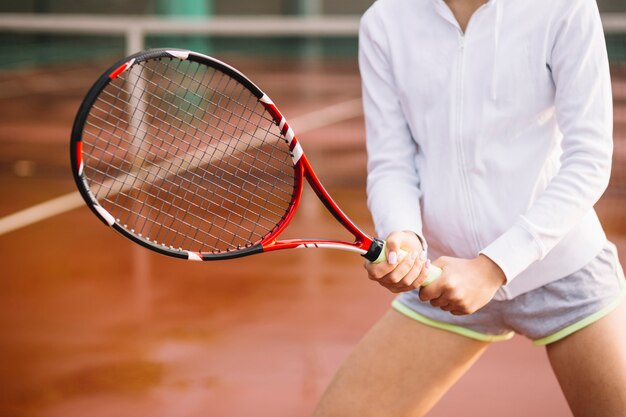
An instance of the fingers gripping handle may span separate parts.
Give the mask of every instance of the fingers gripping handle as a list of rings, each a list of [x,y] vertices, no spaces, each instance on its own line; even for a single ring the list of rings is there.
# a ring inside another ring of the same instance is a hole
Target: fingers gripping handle
[[[429,285],[441,276],[442,272],[441,268],[434,265],[430,265],[428,272],[428,278],[422,283],[421,288]],[[380,247],[380,251],[377,257],[371,262],[375,264],[383,262],[387,260],[386,255],[386,243],[383,241],[379,241],[383,243]],[[398,252],[398,262],[402,261],[408,254],[405,250],[400,249]]]

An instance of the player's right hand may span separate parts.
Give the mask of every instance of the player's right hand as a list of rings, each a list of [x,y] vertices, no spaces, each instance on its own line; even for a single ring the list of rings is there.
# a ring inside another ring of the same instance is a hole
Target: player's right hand
[[[386,239],[386,257],[387,261],[375,264],[366,261],[365,266],[369,279],[375,281],[393,293],[397,293],[409,291],[419,288],[428,278],[428,262],[420,240],[415,233],[408,231],[392,232]],[[401,248],[407,255],[401,258]]]

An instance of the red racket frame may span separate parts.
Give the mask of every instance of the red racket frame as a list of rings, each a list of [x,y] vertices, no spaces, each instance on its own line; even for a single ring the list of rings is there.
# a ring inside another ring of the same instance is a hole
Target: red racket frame
[[[322,185],[302,149],[297,138],[281,113],[268,96],[242,73],[230,66],[212,57],[187,50],[173,49],[155,49],[137,53],[117,62],[101,75],[89,91],[79,109],[73,126],[70,148],[72,168],[76,184],[84,200],[91,209],[103,222],[134,242],[152,250],[166,255],[190,260],[203,261],[235,258],[262,252],[296,248],[335,248],[358,253],[371,261],[377,260],[384,247],[384,242],[368,235],[359,229],[338,206]],[[82,134],[86,119],[95,100],[108,83],[139,62],[162,57],[195,61],[222,71],[239,82],[255,95],[280,128],[282,134],[289,144],[294,163],[295,187],[292,203],[281,222],[262,240],[245,248],[220,252],[199,252],[165,247],[136,235],[119,224],[99,203],[89,189],[88,181],[84,174],[82,152]],[[296,239],[276,240],[292,220],[301,199],[305,178],[323,204],[339,223],[354,236],[355,242],[320,239]]]

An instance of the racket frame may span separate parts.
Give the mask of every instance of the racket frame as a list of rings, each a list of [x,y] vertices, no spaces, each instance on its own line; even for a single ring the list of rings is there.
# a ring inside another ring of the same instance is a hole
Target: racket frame
[[[384,248],[384,241],[369,236],[356,226],[340,208],[323,186],[303,151],[296,136],[284,117],[269,97],[257,86],[243,74],[234,68],[210,56],[182,49],[168,48],[146,50],[129,56],[115,63],[103,73],[87,93],[77,113],[72,130],[70,145],[71,165],[74,179],[81,195],[94,214],[105,224],[136,243],[164,255],[196,261],[204,261],[236,258],[264,252],[296,248],[332,248],[358,253],[370,261],[378,260]],[[174,58],[193,61],[213,68],[226,74],[242,84],[262,103],[274,121],[281,129],[281,133],[289,144],[294,164],[295,187],[290,205],[283,218],[273,230],[259,242],[247,247],[219,252],[197,252],[174,248],[151,241],[132,232],[117,222],[114,217],[103,208],[91,191],[85,174],[82,153],[82,133],[89,114],[89,110],[108,83],[139,62],[160,58]],[[326,208],[342,226],[354,236],[354,242],[323,239],[277,239],[291,221],[299,205],[303,192],[304,178]]]

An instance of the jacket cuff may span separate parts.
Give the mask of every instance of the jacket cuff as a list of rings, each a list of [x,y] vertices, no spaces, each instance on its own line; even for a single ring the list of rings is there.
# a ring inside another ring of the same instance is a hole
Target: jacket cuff
[[[518,223],[511,228],[499,237],[484,249],[480,253],[488,257],[502,269],[506,277],[506,285],[533,263],[542,258],[542,252],[540,246],[537,241],[528,230]]]
[[[426,254],[428,253],[428,247],[427,242],[425,238],[421,232],[422,231],[418,232],[411,230],[416,236],[420,242],[422,247],[422,251]]]

